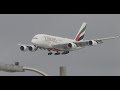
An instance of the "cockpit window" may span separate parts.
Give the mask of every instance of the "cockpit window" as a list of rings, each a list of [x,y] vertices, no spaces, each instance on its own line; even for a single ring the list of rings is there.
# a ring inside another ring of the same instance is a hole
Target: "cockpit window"
[[[35,39],[39,39],[36,37],[32,38]]]
[[[33,39],[39,39],[41,35],[42,34],[38,34],[34,36]]]

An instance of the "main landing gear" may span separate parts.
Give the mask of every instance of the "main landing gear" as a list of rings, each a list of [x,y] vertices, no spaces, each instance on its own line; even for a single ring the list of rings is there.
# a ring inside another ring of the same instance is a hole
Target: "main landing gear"
[[[53,55],[60,55],[60,53],[58,52]]]
[[[69,51],[65,51],[61,53],[59,52],[54,53],[54,56],[55,55],[60,55],[60,54],[64,55],[69,53]],[[52,55],[53,53],[51,52],[49,52],[48,55]]]
[[[69,51],[65,51],[61,54],[64,55],[69,53]]]
[[[52,55],[54,53],[50,52],[49,51],[48,55]],[[60,55],[60,53],[58,52],[53,55]]]
[[[54,53],[50,52],[49,51],[48,55],[52,55]]]

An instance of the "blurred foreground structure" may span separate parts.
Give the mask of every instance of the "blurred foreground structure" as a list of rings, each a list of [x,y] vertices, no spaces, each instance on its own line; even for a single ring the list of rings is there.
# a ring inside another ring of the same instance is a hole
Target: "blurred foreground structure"
[[[19,62],[15,62],[15,64],[0,64],[0,71],[11,72],[11,73],[16,72],[25,72],[27,70],[28,71],[32,71],[37,73],[43,76],[49,76],[47,74],[39,70],[33,68],[27,67],[19,66]]]
[[[15,62],[15,64],[6,64],[0,63],[0,71],[8,72],[12,73],[17,72],[25,72],[26,70],[29,71],[35,72],[43,76],[48,76],[48,74],[47,74],[42,71],[38,70],[34,68],[27,67],[19,66],[19,62]],[[60,76],[66,76],[66,67],[64,66],[60,66],[59,70]]]

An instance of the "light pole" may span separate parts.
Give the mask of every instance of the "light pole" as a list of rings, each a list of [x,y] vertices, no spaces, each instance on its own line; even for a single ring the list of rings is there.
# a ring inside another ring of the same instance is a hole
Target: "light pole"
[[[47,74],[39,70],[33,68],[27,67],[23,67],[24,70],[32,71],[42,75],[43,76],[49,76]]]
[[[60,69],[60,76],[66,76],[66,67],[64,66],[60,66],[59,71]]]
[[[15,66],[14,64],[0,64],[0,71],[11,72],[25,72],[25,70],[32,71],[37,73],[43,76],[49,76],[47,74],[39,70],[33,68],[27,67],[19,66],[19,62],[15,62]]]

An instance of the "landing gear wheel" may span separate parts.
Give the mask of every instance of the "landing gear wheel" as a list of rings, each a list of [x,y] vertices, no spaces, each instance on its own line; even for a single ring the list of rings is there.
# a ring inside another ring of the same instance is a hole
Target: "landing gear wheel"
[[[60,53],[58,52],[53,55],[60,55]]]
[[[69,53],[69,51],[65,51],[61,54],[64,55]]]
[[[48,55],[52,55],[52,52],[51,52],[49,53],[48,54]]]

